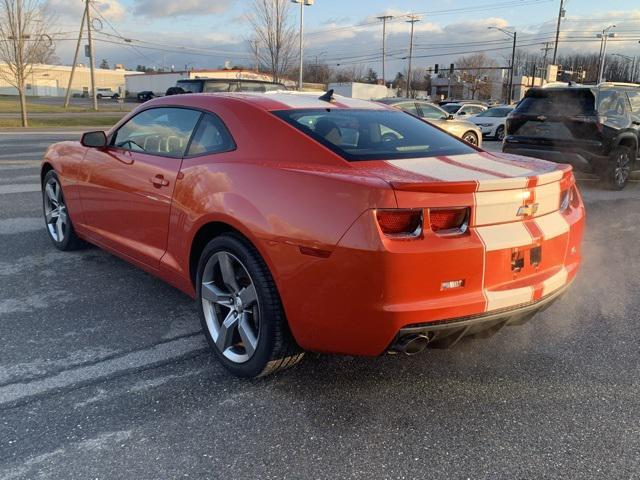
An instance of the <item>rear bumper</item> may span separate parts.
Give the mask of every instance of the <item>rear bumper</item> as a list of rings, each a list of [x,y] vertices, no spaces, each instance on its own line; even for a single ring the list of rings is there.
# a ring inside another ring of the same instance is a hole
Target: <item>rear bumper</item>
[[[545,145],[538,146],[533,144],[512,143],[506,140],[503,145],[503,152],[542,159],[556,163],[566,163],[571,165],[576,169],[583,172],[592,173],[602,161],[606,160],[606,157],[598,153],[585,150],[565,148],[558,148]]]
[[[409,325],[400,329],[392,345],[405,336],[426,335],[429,339],[429,346],[433,348],[450,348],[464,337],[481,338],[486,338],[496,333],[506,325],[523,325],[533,318],[537,314],[547,308],[566,292],[572,281],[559,289],[536,301],[514,307],[506,308],[478,315],[474,315],[447,320]]]

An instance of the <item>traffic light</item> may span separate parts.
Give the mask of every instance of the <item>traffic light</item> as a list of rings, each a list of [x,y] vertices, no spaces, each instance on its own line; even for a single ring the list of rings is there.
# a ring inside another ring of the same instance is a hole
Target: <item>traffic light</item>
[[[452,74],[454,73],[454,65],[452,62],[450,65],[449,73]]]
[[[437,64],[435,64],[434,73],[437,74],[439,73],[439,65]]]

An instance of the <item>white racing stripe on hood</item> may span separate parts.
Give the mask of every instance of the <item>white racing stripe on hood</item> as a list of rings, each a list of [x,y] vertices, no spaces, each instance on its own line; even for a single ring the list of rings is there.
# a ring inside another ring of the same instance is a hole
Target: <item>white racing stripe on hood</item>
[[[445,181],[467,181],[490,180],[496,180],[500,178],[499,176],[473,170],[444,162],[435,157],[426,157],[424,158],[415,158],[396,160],[389,160],[387,163],[399,169]],[[451,158],[457,160],[458,156]]]

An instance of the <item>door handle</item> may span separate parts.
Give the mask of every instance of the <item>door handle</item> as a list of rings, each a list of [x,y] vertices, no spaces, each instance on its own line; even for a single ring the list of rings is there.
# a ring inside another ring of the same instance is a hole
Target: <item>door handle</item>
[[[160,174],[150,178],[150,182],[155,186],[158,187],[167,186],[169,185],[169,181],[164,178],[163,175]]]

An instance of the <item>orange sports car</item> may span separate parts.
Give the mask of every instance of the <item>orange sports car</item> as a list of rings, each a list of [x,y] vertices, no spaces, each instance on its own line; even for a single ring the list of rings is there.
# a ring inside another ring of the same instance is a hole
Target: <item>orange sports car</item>
[[[580,263],[585,210],[569,166],[522,157],[484,152],[405,112],[377,103],[326,95],[277,92],[262,94],[195,94],[159,98],[143,104],[110,130],[85,133],[80,142],[61,142],[48,148],[41,170],[45,222],[50,239],[61,251],[77,248],[89,241],[155,275],[195,298],[205,334],[217,358],[234,374],[247,377],[262,375],[296,364],[305,350],[356,355],[378,355],[388,351],[415,353],[427,346],[450,346],[466,335],[486,336],[506,325],[523,323],[558,297],[574,279]]]

